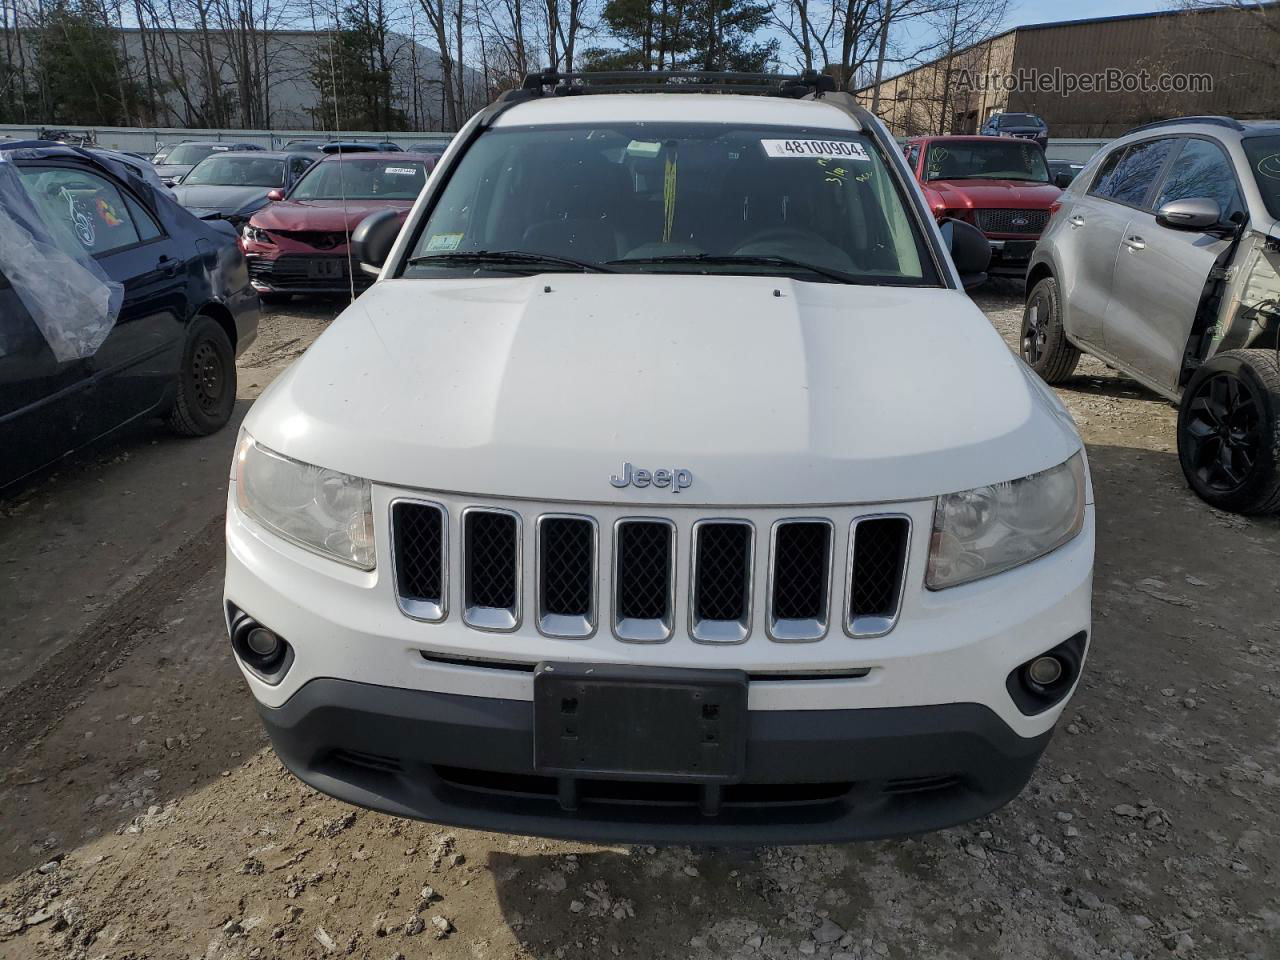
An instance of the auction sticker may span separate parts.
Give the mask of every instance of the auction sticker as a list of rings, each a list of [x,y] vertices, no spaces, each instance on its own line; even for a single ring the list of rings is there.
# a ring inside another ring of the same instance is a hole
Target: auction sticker
[[[415,176],[418,172],[415,168],[393,167],[386,167],[383,172],[388,175],[400,175]]]
[[[460,244],[463,238],[463,233],[447,233],[443,234],[435,234],[430,236],[425,248],[428,252],[449,251],[456,250]]]
[[[870,158],[861,144],[849,141],[773,139],[760,141],[766,155],[772,158],[812,158],[828,160],[855,160],[869,162]]]

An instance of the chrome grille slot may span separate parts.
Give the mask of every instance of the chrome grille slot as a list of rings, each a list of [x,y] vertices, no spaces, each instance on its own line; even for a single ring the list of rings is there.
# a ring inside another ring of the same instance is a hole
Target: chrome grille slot
[[[980,209],[975,211],[976,223],[980,229],[988,232],[1039,235],[1047,224],[1049,217],[1048,210],[994,209]]]
[[[692,591],[690,606],[690,632],[695,640],[711,643],[737,643],[747,639],[751,628],[752,572],[754,529],[750,522],[735,520],[711,520],[696,522],[693,529],[692,565],[690,576]]]
[[[405,614],[416,619],[434,621],[442,620],[446,614],[447,526],[447,513],[439,504],[408,500],[396,500],[391,505],[391,517],[394,534],[392,556],[398,603]]]
[[[821,519],[780,521],[774,525],[770,565],[768,622],[770,638],[779,641],[807,641],[820,639],[827,633],[833,538],[833,527],[829,521]]]
[[[910,520],[904,516],[878,516],[856,519],[851,526],[849,556],[849,575],[846,631],[854,637],[875,637],[889,632],[895,624],[900,611],[910,532]]]
[[[635,642],[663,642],[671,637],[674,618],[675,554],[675,525],[668,520],[622,519],[615,526],[613,581],[613,630],[618,639]]]
[[[521,612],[521,523],[519,515],[506,510],[486,508],[467,508],[462,518],[463,619],[467,624],[484,630],[509,631],[519,627]]]
[[[584,638],[593,635],[596,625],[596,577],[597,529],[595,521],[586,517],[548,514],[538,518],[537,533],[538,604],[537,609],[539,631],[549,636],[569,638]]]

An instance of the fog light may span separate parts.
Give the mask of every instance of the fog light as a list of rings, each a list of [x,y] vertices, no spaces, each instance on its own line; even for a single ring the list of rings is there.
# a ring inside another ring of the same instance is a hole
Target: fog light
[[[245,639],[246,646],[254,653],[265,660],[273,658],[278,652],[280,647],[280,638],[266,627],[256,626],[249,630]]]
[[[1055,656],[1041,656],[1032,661],[1027,669],[1028,677],[1035,684],[1042,687],[1047,687],[1058,681],[1062,676],[1064,671],[1063,664]],[[250,642],[252,643],[252,634]]]

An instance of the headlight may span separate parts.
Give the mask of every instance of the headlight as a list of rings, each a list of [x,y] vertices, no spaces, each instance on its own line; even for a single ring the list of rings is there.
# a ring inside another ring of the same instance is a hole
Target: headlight
[[[938,590],[992,575],[1047,554],[1076,536],[1083,527],[1085,510],[1085,482],[1083,454],[1079,452],[1059,466],[1023,478],[939,497],[936,506],[926,581],[928,588]]]
[[[279,535],[306,548],[359,569],[372,570],[375,565],[371,488],[370,481],[290,459],[261,446],[245,433],[238,444],[235,460],[237,499],[239,509]]]
[[[242,236],[245,241],[267,244],[272,242],[268,233],[264,230],[246,224],[242,231]]]

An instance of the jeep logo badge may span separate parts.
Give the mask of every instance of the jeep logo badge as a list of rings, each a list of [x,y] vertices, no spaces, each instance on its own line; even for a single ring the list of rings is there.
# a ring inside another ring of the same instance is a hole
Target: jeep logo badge
[[[624,462],[620,475],[613,475],[608,479],[612,486],[619,489],[631,486],[642,488],[650,486],[669,489],[676,494],[691,486],[693,479],[691,471],[681,468],[665,468],[652,471],[634,468],[630,462]]]

